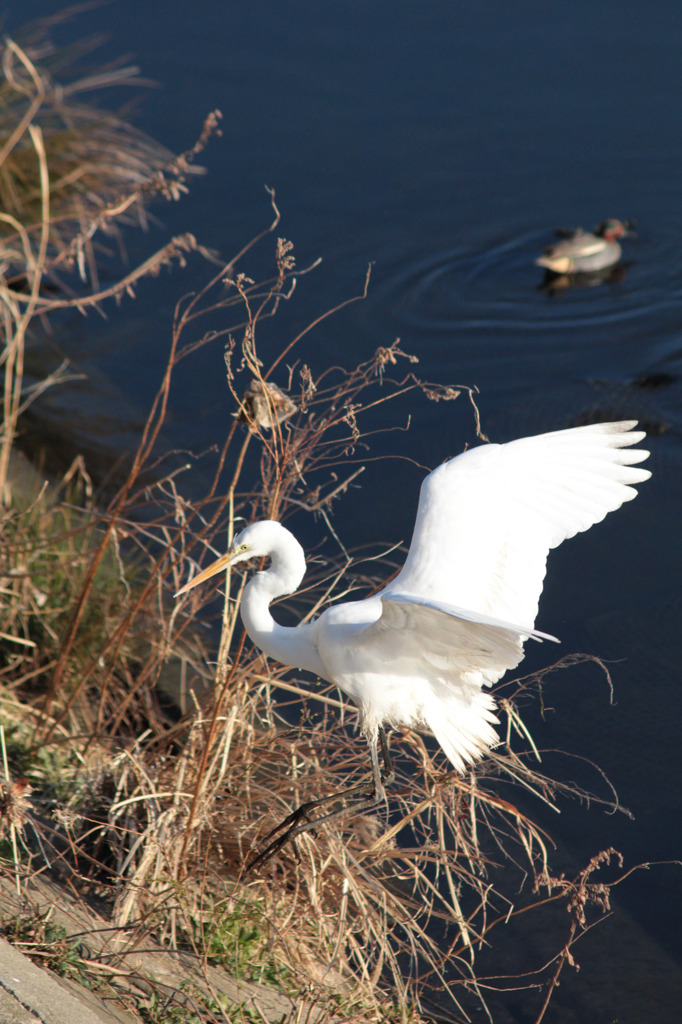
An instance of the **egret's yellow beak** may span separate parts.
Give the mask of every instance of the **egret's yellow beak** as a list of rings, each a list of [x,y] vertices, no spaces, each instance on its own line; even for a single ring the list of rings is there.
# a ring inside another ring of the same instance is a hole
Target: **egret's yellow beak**
[[[174,596],[177,597],[183,594],[227,568],[238,555],[238,551],[228,551],[182,587],[178,591]]]

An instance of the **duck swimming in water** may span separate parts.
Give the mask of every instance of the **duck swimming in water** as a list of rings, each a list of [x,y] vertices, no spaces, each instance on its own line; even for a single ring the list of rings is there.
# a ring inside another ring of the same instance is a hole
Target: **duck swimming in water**
[[[618,239],[631,234],[629,221],[624,223],[614,218],[603,221],[593,232],[585,232],[580,228],[547,249],[535,262],[555,274],[577,274],[598,271],[614,266],[621,259],[622,251]]]

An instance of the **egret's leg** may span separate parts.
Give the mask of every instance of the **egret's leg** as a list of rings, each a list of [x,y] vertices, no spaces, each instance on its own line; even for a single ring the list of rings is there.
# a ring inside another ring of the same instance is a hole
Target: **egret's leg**
[[[384,728],[379,726],[376,734],[367,738],[372,762],[373,786],[373,795],[377,803],[385,799],[385,791],[384,787],[390,785],[394,780],[395,774]],[[380,769],[378,753],[377,738],[381,747],[383,767]]]
[[[395,778],[395,773],[388,745],[386,734],[383,727],[379,725],[378,732],[378,737],[380,742],[383,762],[383,771],[381,774],[381,780],[384,786],[391,785]]]
[[[379,761],[377,743],[377,733],[367,738],[370,751],[372,767],[373,787],[373,791],[371,795],[377,802],[385,799],[384,781],[383,774],[379,765]],[[379,727],[379,733],[382,738],[382,757],[385,767],[385,746],[386,740],[381,727]]]
[[[265,837],[264,842],[277,835],[269,845],[248,864],[246,870],[251,871],[258,865],[267,861],[290,840],[325,823],[373,809],[385,800],[385,787],[393,782],[395,774],[384,728],[380,726],[375,734],[368,737],[372,766],[372,790],[368,793],[363,783],[316,800],[304,803],[289,815]],[[317,810],[327,804],[340,800],[346,801],[360,792],[364,793],[364,797],[352,804],[319,816],[311,820],[308,816],[312,811]],[[378,745],[381,746],[383,769],[379,764]]]

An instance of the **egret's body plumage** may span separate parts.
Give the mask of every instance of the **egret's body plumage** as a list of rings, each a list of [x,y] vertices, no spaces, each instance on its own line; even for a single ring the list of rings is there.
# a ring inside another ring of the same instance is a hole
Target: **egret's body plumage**
[[[275,598],[294,593],[306,572],[303,550],[291,533],[276,521],[260,521],[237,534],[229,551],[183,588],[182,593],[228,566],[254,557],[270,557],[270,568],[255,575],[244,588],[240,611],[247,632],[255,644],[273,658],[334,683],[355,702],[372,753],[376,791],[383,795],[378,767],[377,738],[381,740],[385,763],[388,756],[382,729],[384,724],[428,729],[433,733],[455,768],[462,770],[497,742],[495,704],[487,688],[522,661],[526,639],[555,639],[534,629],[549,550],[596,523],[636,495],[635,485],[651,475],[635,465],[648,457],[648,452],[630,448],[646,436],[629,421],[585,426],[468,450],[435,469],[423,480],[413,536],[403,569],[387,586],[369,598],[335,604],[311,622],[288,628],[275,623],[268,606]]]

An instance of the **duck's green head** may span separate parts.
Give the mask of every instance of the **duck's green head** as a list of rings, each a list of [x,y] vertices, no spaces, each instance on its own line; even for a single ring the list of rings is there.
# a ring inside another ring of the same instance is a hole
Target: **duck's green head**
[[[613,241],[625,236],[633,233],[631,229],[634,223],[629,220],[623,223],[619,219],[611,218],[602,222],[595,230],[595,234],[603,238],[607,241]]]

